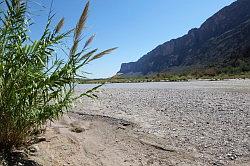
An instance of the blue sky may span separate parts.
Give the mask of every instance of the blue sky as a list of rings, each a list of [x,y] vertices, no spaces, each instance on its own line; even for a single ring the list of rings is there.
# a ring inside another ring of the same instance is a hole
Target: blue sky
[[[92,74],[87,76],[90,78],[101,78],[113,76],[120,68],[121,63],[135,61],[153,49],[158,45],[163,43],[171,39],[179,37],[187,33],[192,28],[199,27],[204,21],[222,8],[234,2],[236,0],[90,0],[90,8],[89,17],[86,30],[86,36],[92,34],[96,34],[96,38],[91,47],[92,48],[98,48],[102,50],[113,47],[119,47],[116,51],[86,66],[83,70]],[[56,14],[55,22],[60,18],[65,16],[65,28],[68,29],[73,28],[81,13],[86,2],[86,0],[54,0],[53,9]],[[35,24],[32,29],[32,33],[34,38],[38,37],[41,33],[41,30],[44,26],[51,0],[35,0],[40,3],[40,5],[32,4],[32,13],[34,13],[34,20]],[[41,5],[46,6],[46,8],[42,8]]]

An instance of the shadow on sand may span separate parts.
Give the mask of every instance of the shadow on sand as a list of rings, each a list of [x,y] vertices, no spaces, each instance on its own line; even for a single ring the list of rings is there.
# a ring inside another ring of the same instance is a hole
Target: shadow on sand
[[[23,152],[12,152],[10,153],[0,153],[0,166],[30,166],[41,166],[41,165],[32,160],[29,159],[27,154],[26,154]]]

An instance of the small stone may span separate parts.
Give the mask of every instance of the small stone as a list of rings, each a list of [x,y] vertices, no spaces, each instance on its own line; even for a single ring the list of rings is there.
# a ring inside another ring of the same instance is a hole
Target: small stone
[[[36,138],[36,143],[38,143],[46,141],[46,138],[42,136],[40,136]]]
[[[127,128],[124,126],[120,125],[116,128],[119,129],[125,130]]]
[[[81,133],[86,130],[80,127],[74,127],[70,130],[73,132],[77,133]]]
[[[132,125],[131,124],[127,122],[121,122],[121,125],[125,127],[128,126]]]
[[[34,153],[38,152],[39,151],[39,147],[37,145],[33,145],[28,148],[29,152]]]
[[[217,161],[213,163],[213,166],[223,166],[224,165],[221,161]]]
[[[229,153],[228,155],[227,153],[227,157],[231,160],[235,160],[237,157],[237,155]]]

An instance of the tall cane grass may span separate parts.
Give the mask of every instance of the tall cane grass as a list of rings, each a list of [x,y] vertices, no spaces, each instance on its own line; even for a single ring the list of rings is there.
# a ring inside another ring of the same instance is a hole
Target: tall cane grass
[[[91,97],[93,89],[78,96],[74,96],[75,80],[83,75],[79,74],[82,67],[92,61],[101,57],[109,53],[116,48],[106,50],[97,54],[97,49],[89,51],[88,48],[94,37],[90,37],[83,45],[81,49],[79,49],[82,38],[83,31],[85,27],[89,5],[88,1],[79,20],[74,29],[66,32],[60,32],[64,24],[64,19],[61,19],[54,29],[51,24],[53,16],[49,16],[43,33],[40,39],[32,41],[29,35],[30,26],[30,21],[27,15],[27,8],[29,1],[23,0],[4,0],[1,2],[0,25],[0,148],[9,149],[16,146],[22,145],[28,138],[33,131],[50,120],[52,121],[58,118],[70,107],[72,102],[78,97],[87,96]],[[73,45],[68,51],[68,57],[63,59],[55,53],[57,48],[61,47],[64,39],[72,36],[73,33]]]

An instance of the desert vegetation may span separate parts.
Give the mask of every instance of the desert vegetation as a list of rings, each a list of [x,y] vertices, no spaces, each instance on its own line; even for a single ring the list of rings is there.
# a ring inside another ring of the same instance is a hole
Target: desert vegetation
[[[0,117],[0,149],[9,151],[14,147],[21,146],[29,140],[30,136],[48,121],[52,121],[59,118],[70,107],[72,102],[77,98],[84,96],[93,97],[93,92],[96,88],[90,90],[77,96],[73,95],[77,78],[85,78],[81,72],[81,68],[88,63],[109,53],[115,48],[109,49],[97,54],[97,49],[91,50],[87,49],[95,36],[91,36],[86,42],[82,43],[82,37],[88,15],[89,1],[86,5],[79,20],[74,29],[64,32],[60,32],[65,22],[62,18],[54,28],[52,22],[54,15],[51,11],[48,16],[47,23],[40,38],[35,40],[30,37],[29,32],[32,22],[27,13],[30,1],[16,0],[4,0],[1,2],[0,25]],[[63,47],[63,42],[73,36],[73,44],[69,50]],[[67,54],[67,58],[61,58],[57,53],[57,49],[63,49]]]
[[[248,71],[244,71],[239,67],[227,67],[229,68],[224,68],[220,70],[216,69],[217,68],[201,69],[196,69],[179,73],[160,73],[147,75],[135,76],[129,76],[117,75],[110,78],[104,79],[79,79],[79,82],[84,84],[85,83],[91,84],[106,83],[128,83],[149,82],[176,82],[194,80],[207,80],[216,81],[228,79],[245,79],[250,78],[250,72]]]

